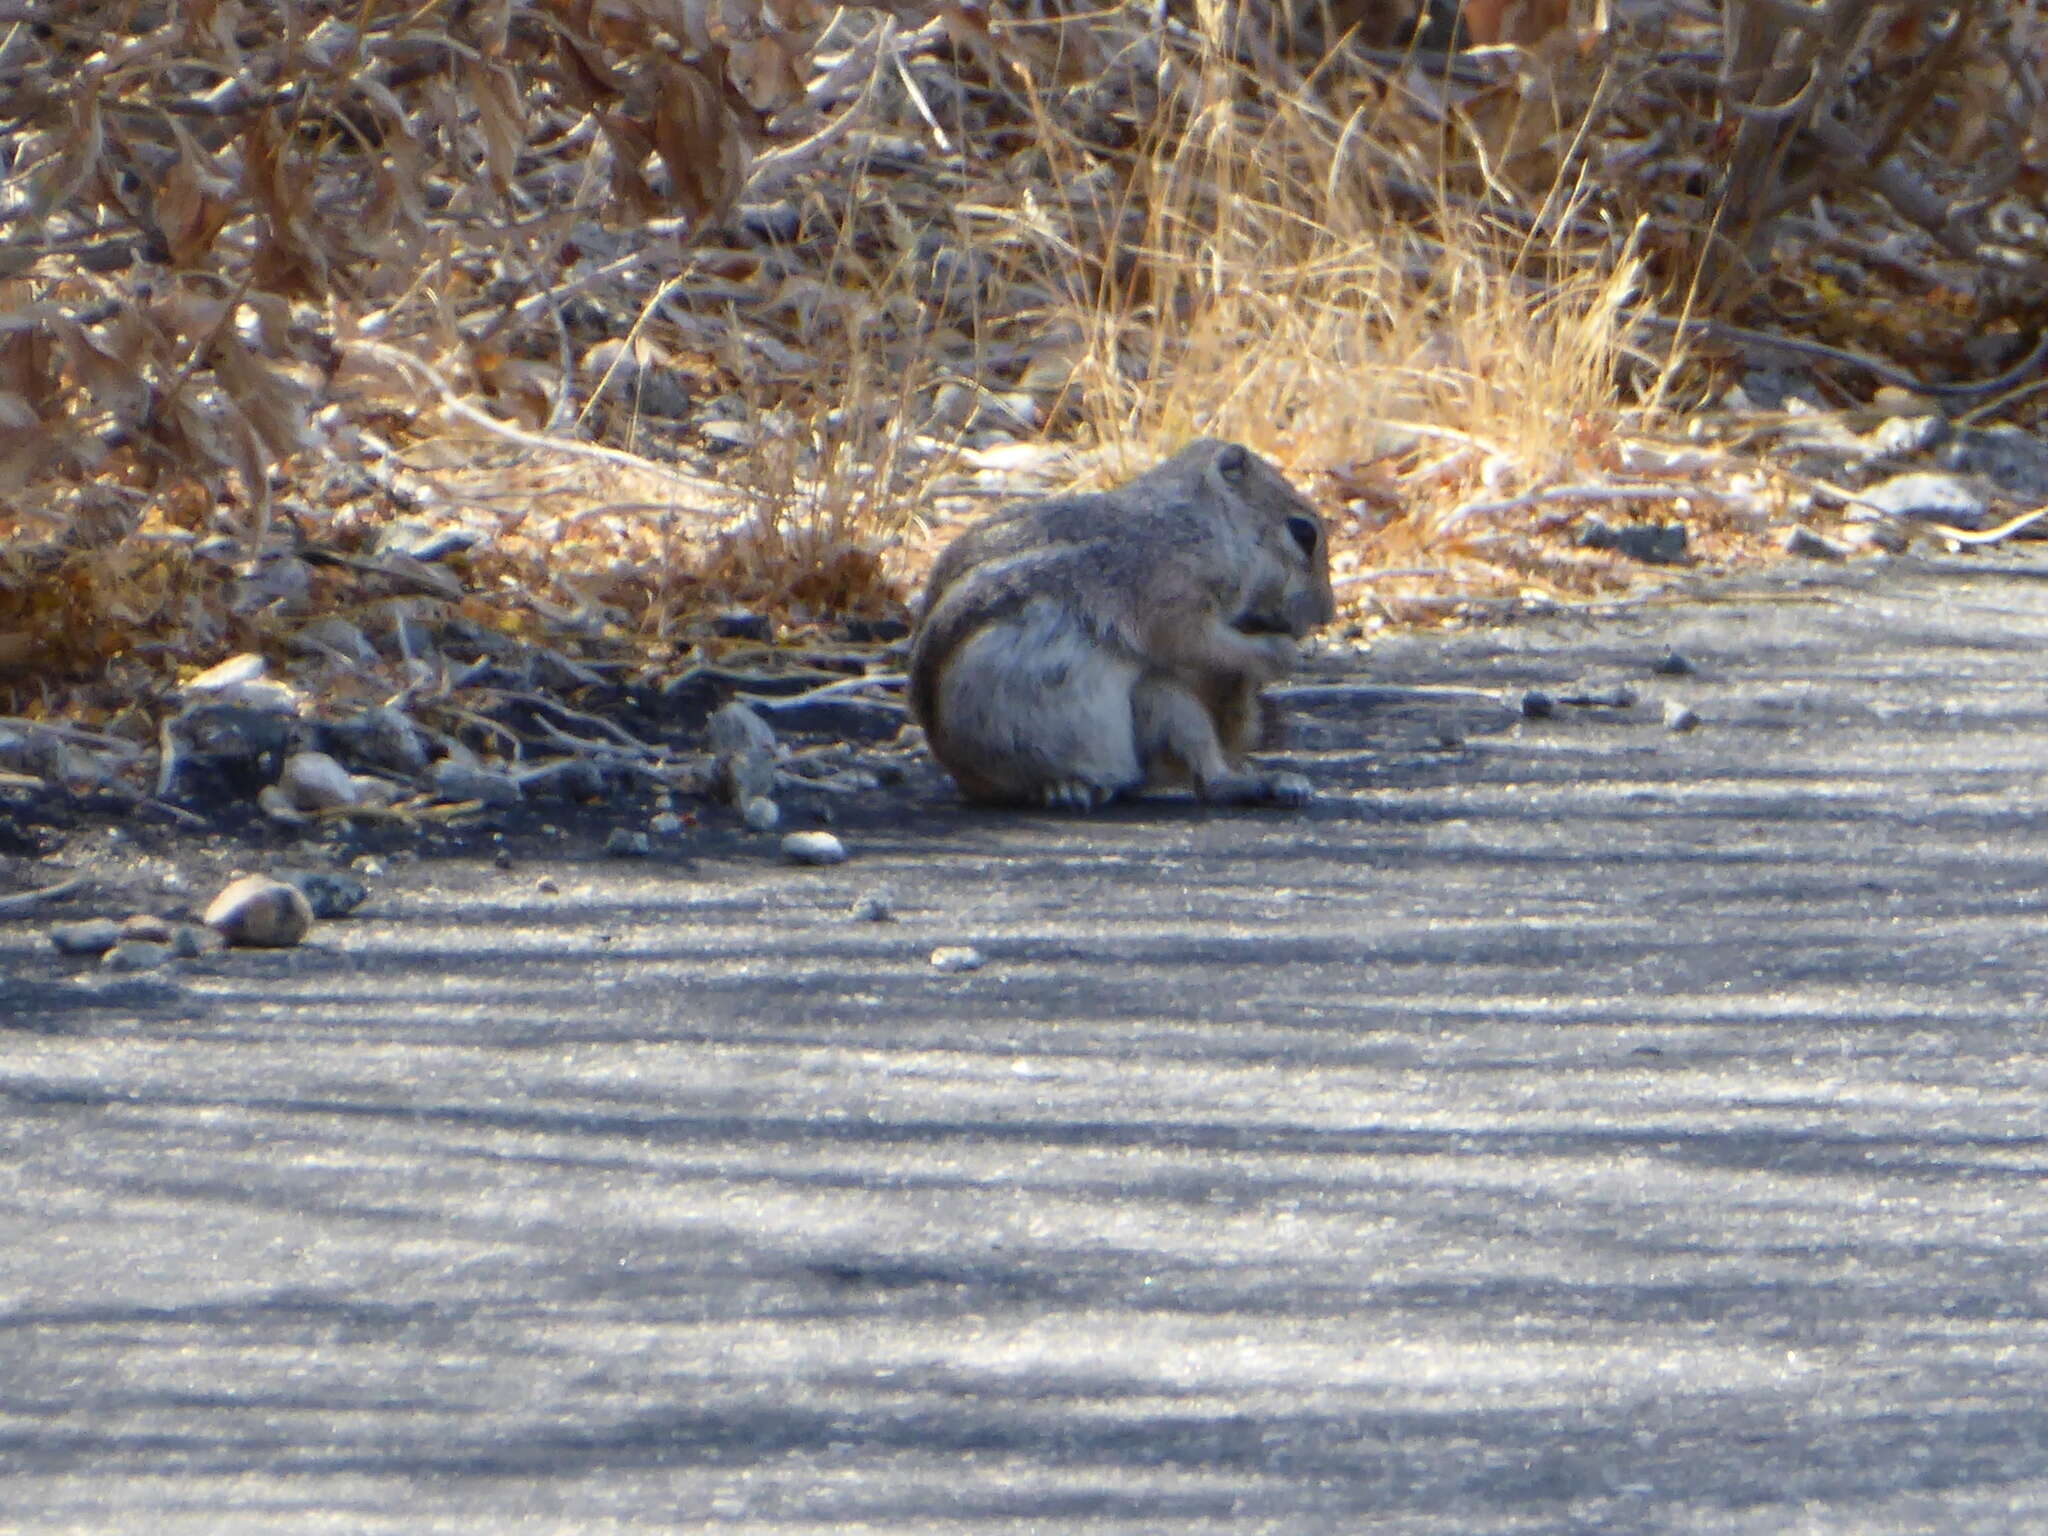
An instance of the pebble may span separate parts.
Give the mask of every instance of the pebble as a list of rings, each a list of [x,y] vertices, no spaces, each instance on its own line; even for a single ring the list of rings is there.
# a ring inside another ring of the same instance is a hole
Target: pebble
[[[520,804],[524,797],[521,785],[509,775],[449,758],[443,758],[435,763],[429,774],[430,785],[437,796],[450,801],[476,800],[490,806],[506,807]]]
[[[48,931],[50,942],[59,953],[76,956],[101,956],[122,940],[121,926],[109,917],[54,924]]]
[[[1905,458],[1937,447],[1949,439],[1952,429],[1947,419],[1938,415],[1894,416],[1879,424],[1869,435],[1866,441],[1873,456],[1884,458]]]
[[[756,832],[772,831],[779,823],[780,817],[779,807],[774,800],[764,795],[753,795],[745,801],[741,810],[742,821],[749,830]]]
[[[723,706],[712,714],[707,725],[708,742],[715,758],[715,777],[729,803],[742,807],[753,797],[765,797],[774,789],[776,774],[774,759],[776,743],[773,729],[754,710],[736,701]]]
[[[130,972],[156,969],[172,958],[173,950],[171,944],[137,939],[124,939],[105,952],[100,962],[109,971]]]
[[[1869,519],[1871,507],[1890,515],[1908,519],[1932,521],[1971,530],[1983,527],[1990,514],[1990,498],[1970,480],[1956,474],[1924,471],[1895,475],[1858,493],[1860,504],[1849,507],[1851,517]]]
[[[1700,717],[1694,709],[1675,700],[1667,700],[1663,707],[1663,722],[1668,731],[1683,732],[1695,729],[1700,723]]]
[[[1681,653],[1674,650],[1668,652],[1655,663],[1652,669],[1656,674],[1670,676],[1686,676],[1693,675],[1697,669],[1694,663]]]
[[[683,826],[682,818],[672,810],[662,810],[651,817],[648,824],[649,831],[658,836],[669,837],[678,834]]]
[[[1526,719],[1549,719],[1557,713],[1557,700],[1553,695],[1543,689],[1531,688],[1523,693],[1520,700],[1520,711]]]
[[[230,883],[209,904],[202,919],[230,945],[253,947],[287,947],[297,944],[309,932],[315,917],[310,904],[297,887],[264,875],[248,875]]]
[[[849,916],[853,921],[870,922],[882,922],[893,921],[895,916],[893,898],[886,888],[865,893],[856,898],[849,908]]]
[[[326,731],[338,748],[359,762],[381,767],[409,777],[424,771],[432,757],[424,733],[406,716],[392,706],[382,705],[364,709],[347,719],[331,724]]]
[[[220,935],[212,929],[197,924],[181,924],[175,931],[170,942],[171,954],[180,959],[195,959],[222,946],[223,942]]]
[[[306,899],[314,917],[322,920],[343,917],[362,904],[368,898],[369,888],[362,882],[342,874],[322,871],[288,872],[282,878],[297,889]]]
[[[535,881],[534,888],[537,893],[547,895],[559,894],[560,886],[556,880],[548,876],[542,876]]]
[[[2048,500],[2048,441],[2040,434],[2015,425],[2003,424],[1990,427],[1958,429],[1936,459],[1946,469],[1984,477],[2010,498],[2035,505]]]
[[[294,809],[309,812],[348,807],[359,803],[361,794],[349,772],[339,761],[325,753],[305,751],[294,753],[285,760],[277,786]]]
[[[174,926],[168,921],[155,915],[138,913],[130,916],[120,923],[121,939],[158,943],[170,943]]]
[[[935,969],[944,973],[954,973],[978,970],[985,964],[985,957],[972,946],[956,945],[936,947],[931,953],[929,963]]]
[[[242,653],[225,660],[185,681],[180,690],[186,694],[214,692],[238,687],[264,677],[268,664],[261,655],[254,653]]]
[[[801,831],[787,834],[780,844],[783,855],[794,862],[809,865],[829,865],[844,862],[848,855],[843,843],[832,833],[821,831]]]
[[[652,840],[647,832],[623,828],[614,828],[607,836],[604,846],[604,852],[608,857],[621,858],[648,857],[653,851]]]

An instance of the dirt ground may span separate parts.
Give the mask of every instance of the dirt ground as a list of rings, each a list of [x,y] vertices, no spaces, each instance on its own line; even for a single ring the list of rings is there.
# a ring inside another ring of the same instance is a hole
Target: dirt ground
[[[50,952],[40,919],[0,922],[0,1524],[26,1531],[955,1532],[2015,1532],[2048,1522],[2048,830],[2043,808],[2048,565],[1963,559],[1782,575],[1703,600],[1395,643],[1311,680],[1293,760],[1320,790],[1305,813],[1217,813],[1166,798],[1080,820],[964,811],[929,773],[835,815],[850,861],[821,870],[781,863],[773,839],[703,827],[650,859],[603,859],[594,823],[505,850],[378,854],[368,902],[291,952],[214,954],[172,970],[117,977]],[[125,900],[174,901],[273,850],[87,823],[60,852]]]

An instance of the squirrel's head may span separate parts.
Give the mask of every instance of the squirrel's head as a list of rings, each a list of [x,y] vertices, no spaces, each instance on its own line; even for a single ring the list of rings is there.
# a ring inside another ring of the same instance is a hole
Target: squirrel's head
[[[1237,511],[1255,545],[1253,565],[1244,588],[1246,599],[1234,626],[1249,633],[1284,633],[1300,638],[1335,617],[1335,602],[1330,580],[1327,528],[1319,513],[1270,462],[1238,443],[1216,442],[1207,472],[1213,486]]]

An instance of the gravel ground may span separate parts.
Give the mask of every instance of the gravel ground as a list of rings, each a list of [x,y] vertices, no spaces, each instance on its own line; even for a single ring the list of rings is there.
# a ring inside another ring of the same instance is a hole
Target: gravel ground
[[[707,833],[685,858],[395,862],[361,910],[291,951],[212,955],[168,971],[102,979],[19,920],[0,928],[0,1527],[19,1531],[756,1532],[2016,1532],[2048,1526],[2048,916],[2043,789],[2048,566],[1896,563],[1714,601],[1383,646],[1358,689],[1309,694],[1297,760],[1322,793],[1306,814],[1216,813],[1166,799],[1081,820],[968,813],[925,784],[840,818],[848,863],[800,869],[764,838]],[[218,848],[106,848],[138,881],[212,869]],[[1514,707],[1530,687],[1560,701],[1546,719]]]

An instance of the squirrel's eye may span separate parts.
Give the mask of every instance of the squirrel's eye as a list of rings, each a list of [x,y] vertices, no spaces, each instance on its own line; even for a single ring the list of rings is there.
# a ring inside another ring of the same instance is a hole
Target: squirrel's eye
[[[1318,525],[1312,519],[1296,515],[1286,519],[1287,531],[1306,557],[1313,557],[1317,551],[1320,532]]]
[[[1240,444],[1227,444],[1220,450],[1215,461],[1218,469],[1227,479],[1236,480],[1243,477],[1249,466],[1250,453]]]

